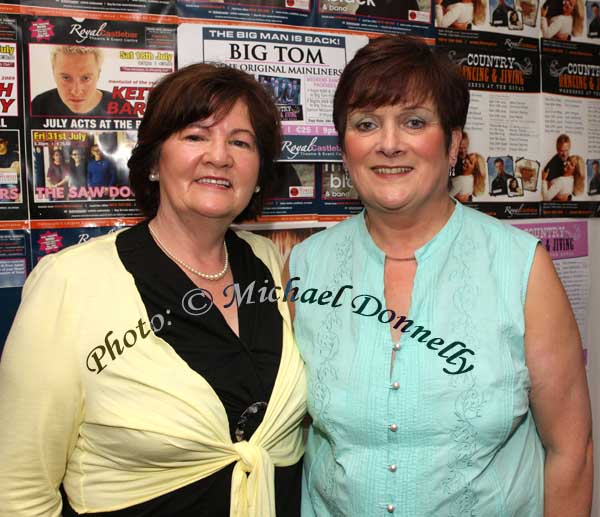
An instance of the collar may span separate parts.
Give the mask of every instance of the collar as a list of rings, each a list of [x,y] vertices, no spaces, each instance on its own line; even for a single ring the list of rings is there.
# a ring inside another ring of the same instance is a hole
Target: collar
[[[456,237],[462,225],[465,209],[462,204],[453,200],[455,204],[455,208],[446,223],[434,237],[414,252],[418,263],[426,260],[431,256],[435,255],[437,251],[452,242]],[[357,228],[357,236],[361,245],[368,256],[383,266],[385,259],[385,254],[374,242],[367,228],[365,219],[366,209],[364,209],[356,216]]]

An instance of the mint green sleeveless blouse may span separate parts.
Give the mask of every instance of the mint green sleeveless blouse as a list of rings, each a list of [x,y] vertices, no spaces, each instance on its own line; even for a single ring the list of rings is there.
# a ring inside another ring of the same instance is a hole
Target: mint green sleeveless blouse
[[[363,213],[315,235],[294,248],[289,262],[293,288],[298,286],[294,329],[308,372],[308,408],[313,419],[306,448],[303,487],[303,516],[495,517],[542,517],[544,452],[529,408],[528,393],[530,381],[524,355],[524,304],[527,285],[537,241],[528,234],[459,204],[448,221],[436,236],[416,252],[417,266],[409,315],[402,315],[384,306],[384,255],[372,240],[366,228]],[[388,321],[403,330],[399,344],[392,343]]]

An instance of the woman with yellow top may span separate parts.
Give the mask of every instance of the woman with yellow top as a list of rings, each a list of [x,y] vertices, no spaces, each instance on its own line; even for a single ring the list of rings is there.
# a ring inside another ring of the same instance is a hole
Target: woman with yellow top
[[[128,230],[102,237],[45,258],[35,269],[24,287],[23,299],[0,362],[0,412],[5,423],[0,428],[0,515],[13,517],[74,515],[139,516],[245,516],[298,515],[302,450],[300,424],[305,411],[305,385],[303,365],[294,346],[288,312],[284,302],[253,303],[236,295],[280,283],[280,260],[271,241],[230,227],[232,222],[255,217],[261,208],[261,189],[273,179],[273,161],[280,147],[279,115],[267,92],[246,73],[219,66],[198,63],[163,78],[150,94],[137,145],[129,162],[131,184],[146,221]],[[64,508],[59,487],[65,491]]]

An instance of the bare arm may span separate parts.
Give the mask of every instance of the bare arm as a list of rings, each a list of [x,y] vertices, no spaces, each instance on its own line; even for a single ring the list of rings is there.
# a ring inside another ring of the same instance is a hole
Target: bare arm
[[[562,27],[562,23],[560,17],[554,17],[549,25],[546,17],[542,16],[541,19],[541,28],[543,37],[549,39],[554,37],[558,35]]]
[[[592,498],[593,464],[590,403],[579,332],[565,292],[553,266],[551,258],[543,247],[538,246],[531,273],[525,306],[526,329],[525,334],[526,359],[531,379],[530,403],[536,424],[546,452],[544,479],[544,517],[586,517],[590,515]]]
[[[557,196],[561,189],[561,187],[557,181],[552,181],[549,186],[547,179],[542,179],[542,193],[543,201],[551,201]]]
[[[442,27],[449,27],[453,25],[458,19],[460,15],[460,8],[451,7],[457,4],[452,4],[452,6],[446,10],[445,14],[440,6],[436,6],[436,22],[437,26]]]

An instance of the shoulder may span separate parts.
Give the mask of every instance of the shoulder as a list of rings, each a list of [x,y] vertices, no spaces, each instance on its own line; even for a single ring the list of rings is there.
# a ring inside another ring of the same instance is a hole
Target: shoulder
[[[326,262],[325,257],[339,249],[340,243],[349,243],[356,232],[358,225],[363,224],[363,213],[351,217],[323,231],[316,233],[294,247],[291,252],[290,257],[290,272],[297,272],[299,264],[314,264]]]
[[[100,105],[103,109],[107,109],[109,103],[112,103],[121,106],[128,103],[127,101],[122,98],[118,97],[114,97],[112,92],[103,90],[99,90],[102,94]]]
[[[36,103],[50,100],[54,100],[58,98],[58,91],[55,87],[55,89],[48,90],[39,94],[34,98],[32,102]]]
[[[113,100],[112,97],[112,93],[108,91],[102,90],[100,90],[102,97],[102,102],[105,103]]]
[[[524,231],[502,221],[472,209],[465,207],[465,217],[461,237],[457,240],[458,254],[463,256],[472,267],[472,275],[482,275],[493,280],[499,297],[506,300],[513,300],[508,302],[519,308],[524,303],[527,286],[537,248],[539,243],[539,239]]]
[[[293,250],[294,252],[296,250],[306,252],[311,249],[321,249],[323,252],[323,246],[328,246],[343,238],[353,233],[356,229],[357,225],[361,223],[363,217],[361,213],[344,220],[325,230],[314,234],[295,246]]]
[[[61,277],[68,281],[70,285],[89,288],[90,284],[101,280],[105,275],[103,274],[121,266],[116,249],[115,243],[117,232],[94,238],[84,243],[71,246],[61,251],[42,258],[31,273],[32,282],[37,282],[40,278],[50,276]]]
[[[53,89],[41,93],[36,96],[32,101],[32,109],[40,114],[44,114],[41,110],[48,108],[52,108],[52,105],[58,103],[58,102],[62,103],[59,98],[57,89]]]
[[[528,233],[507,223],[466,206],[463,206],[464,213],[465,229],[470,235],[479,234],[487,240],[490,245],[502,245],[511,244],[520,248],[522,247],[529,250],[534,249],[539,241],[534,237]]]

